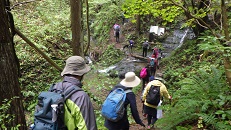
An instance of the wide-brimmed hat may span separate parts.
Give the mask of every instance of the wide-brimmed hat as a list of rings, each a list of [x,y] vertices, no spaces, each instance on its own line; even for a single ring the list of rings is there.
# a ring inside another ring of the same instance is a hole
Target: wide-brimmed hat
[[[76,75],[81,76],[90,71],[90,67],[86,64],[83,58],[79,56],[72,56],[70,57],[66,60],[66,64],[64,69],[63,70],[61,74],[61,76],[64,76],[65,74]]]
[[[141,81],[135,74],[134,72],[127,72],[125,75],[125,79],[124,79],[119,83],[122,85],[126,87],[135,87],[139,85]]]

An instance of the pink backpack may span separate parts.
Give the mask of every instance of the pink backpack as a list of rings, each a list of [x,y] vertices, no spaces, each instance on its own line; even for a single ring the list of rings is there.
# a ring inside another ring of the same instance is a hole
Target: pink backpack
[[[147,75],[147,68],[143,67],[145,68],[141,68],[143,69],[140,71],[140,78],[145,78]]]

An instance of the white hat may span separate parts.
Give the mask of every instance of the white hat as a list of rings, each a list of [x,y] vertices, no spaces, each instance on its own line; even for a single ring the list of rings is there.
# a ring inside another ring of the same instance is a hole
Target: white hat
[[[61,74],[61,76],[64,76],[65,74],[76,75],[81,76],[90,71],[90,67],[86,64],[83,58],[79,56],[72,56],[70,57],[66,60],[66,64],[64,69],[63,70]]]
[[[135,74],[134,72],[127,72],[125,75],[125,79],[124,79],[119,83],[122,85],[126,87],[135,87],[139,85],[141,81]]]

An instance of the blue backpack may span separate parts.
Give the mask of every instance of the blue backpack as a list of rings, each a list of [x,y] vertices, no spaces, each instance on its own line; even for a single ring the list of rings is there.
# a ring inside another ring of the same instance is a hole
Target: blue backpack
[[[153,67],[155,66],[155,58],[151,58],[150,62],[150,66]]]
[[[132,90],[125,90],[125,91],[121,88],[116,88],[118,89],[113,90],[107,97],[102,106],[101,112],[102,116],[108,120],[115,122],[116,122],[122,118],[124,114],[125,108],[124,109],[124,104],[126,97],[126,93],[132,92]]]
[[[82,89],[76,86],[72,86],[69,90],[64,93],[60,90],[53,89],[54,84],[50,87],[49,91],[44,91],[40,93],[38,97],[38,101],[37,105],[35,109],[34,118],[34,124],[32,124],[30,129],[35,130],[67,130],[67,128],[65,124],[64,123],[64,108],[65,100],[69,98],[72,94],[78,91],[82,91]]]

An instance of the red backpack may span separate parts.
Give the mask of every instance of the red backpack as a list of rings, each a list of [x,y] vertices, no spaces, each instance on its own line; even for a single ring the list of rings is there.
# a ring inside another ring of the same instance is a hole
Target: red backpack
[[[145,68],[141,68],[143,69],[140,71],[140,78],[145,78],[147,75],[147,68],[143,67]]]

